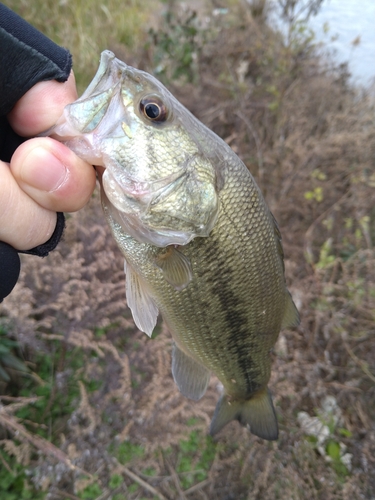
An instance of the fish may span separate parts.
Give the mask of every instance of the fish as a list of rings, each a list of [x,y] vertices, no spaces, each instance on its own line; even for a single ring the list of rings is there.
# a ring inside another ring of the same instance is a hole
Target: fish
[[[64,143],[83,159],[96,166],[99,176],[102,207],[113,236],[124,257],[126,297],[137,327],[151,337],[160,313],[172,336],[172,376],[179,390],[186,397],[196,401],[204,396],[212,373],[220,380],[222,389],[210,426],[210,434],[215,435],[232,420],[237,420],[255,435],[266,440],[278,439],[278,421],[268,385],[271,372],[271,352],[281,329],[299,324],[299,314],[286,285],[281,238],[278,226],[248,168],[225,142],[193,116],[156,78],[117,59],[111,51],[103,51],[96,76],[81,97],[65,108],[63,114],[49,134]]]

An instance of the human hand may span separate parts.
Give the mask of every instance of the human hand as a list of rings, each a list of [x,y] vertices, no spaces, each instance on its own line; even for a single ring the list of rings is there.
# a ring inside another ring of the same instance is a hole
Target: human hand
[[[70,212],[78,210],[87,203],[95,187],[95,171],[93,167],[78,157],[64,145],[48,137],[37,137],[28,140],[19,146],[13,155],[10,164],[0,161],[0,240],[9,244],[18,250],[28,250],[46,242],[54,232],[56,224],[56,212]],[[8,116],[9,123],[20,136],[33,137],[53,126],[62,113],[65,105],[76,100],[77,96],[74,76],[72,72],[69,78],[64,84],[53,81],[40,82],[33,87],[21,98]]]

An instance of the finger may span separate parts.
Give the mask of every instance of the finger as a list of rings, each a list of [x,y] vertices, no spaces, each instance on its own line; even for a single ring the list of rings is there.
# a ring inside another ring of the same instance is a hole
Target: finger
[[[77,93],[73,71],[68,79],[65,83],[60,83],[54,80],[50,81],[39,82],[34,86],[18,101],[16,105],[8,115],[8,119],[13,129],[20,135],[26,137],[34,136],[44,131],[53,126],[62,113],[65,106],[77,99]]]
[[[35,138],[27,141],[18,147],[11,160],[11,171],[18,184],[26,194],[43,207],[52,211],[71,212],[81,209],[88,201],[95,187],[96,178],[94,168],[76,155],[64,145],[50,138]]]
[[[18,250],[28,250],[44,243],[52,236],[56,225],[56,213],[45,209],[36,203],[24,192],[20,189],[9,168],[8,164],[0,161],[0,176],[1,180],[0,203],[0,241],[3,241],[11,245]]]

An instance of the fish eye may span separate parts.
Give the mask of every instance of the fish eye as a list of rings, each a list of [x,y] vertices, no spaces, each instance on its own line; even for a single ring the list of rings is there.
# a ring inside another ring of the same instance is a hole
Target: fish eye
[[[167,118],[168,112],[166,107],[162,100],[155,96],[148,96],[141,99],[140,104],[140,110],[142,113],[148,120],[159,123],[164,122]]]

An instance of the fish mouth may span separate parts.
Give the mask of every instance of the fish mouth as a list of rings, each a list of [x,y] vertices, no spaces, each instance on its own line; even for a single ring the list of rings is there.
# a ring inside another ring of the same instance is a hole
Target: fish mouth
[[[139,83],[140,79],[134,72],[132,67],[127,65],[126,63],[116,58],[115,54],[108,50],[104,50],[101,54],[99,66],[97,71],[93,79],[82,95],[80,99],[84,100],[94,94],[112,87],[116,84],[121,84],[122,80],[129,78],[136,83]],[[139,70],[136,71],[139,73],[144,73]]]

